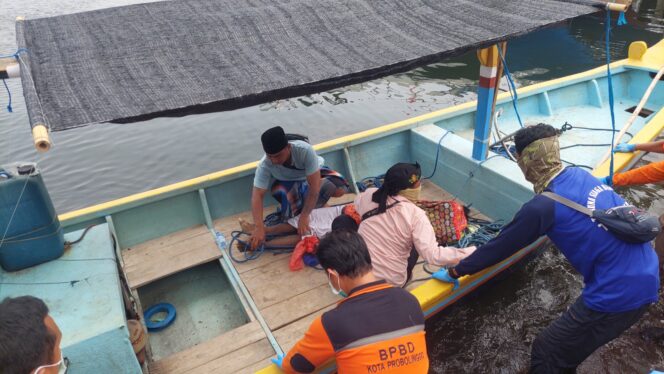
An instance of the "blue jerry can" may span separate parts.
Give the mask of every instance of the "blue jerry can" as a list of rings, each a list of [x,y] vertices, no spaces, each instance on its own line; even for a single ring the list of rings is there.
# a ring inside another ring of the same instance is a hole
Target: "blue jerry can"
[[[64,251],[64,242],[63,231],[37,165],[33,163],[19,163],[0,167],[0,266],[7,271],[16,271],[61,257]]]

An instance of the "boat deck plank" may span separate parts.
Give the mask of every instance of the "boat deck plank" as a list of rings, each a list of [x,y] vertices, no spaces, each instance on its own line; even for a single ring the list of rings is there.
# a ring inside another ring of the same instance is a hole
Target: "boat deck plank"
[[[255,349],[254,344],[266,339],[266,335],[257,321],[253,321],[214,338],[183,351],[176,353],[157,361],[150,363],[149,368],[151,373],[157,374],[166,373],[187,373],[200,371],[199,368],[205,367],[216,360],[223,359],[229,361],[235,361],[237,356],[247,356],[243,351]],[[246,364],[250,366],[251,362],[242,362],[234,365],[236,366]]]
[[[336,305],[340,298],[330,292],[324,272],[309,267],[293,272],[288,267],[290,254],[263,253],[259,258],[243,263],[233,263],[241,279],[280,346],[287,352],[301,337],[315,318]],[[259,324],[255,321],[206,342],[151,364],[150,369],[153,373],[208,372],[248,372],[262,368],[268,363],[268,358],[275,354]],[[174,233],[168,237],[142,244],[126,251],[123,257],[133,285],[140,284],[138,270],[145,272],[145,266],[141,266],[147,257],[143,252],[149,250],[160,255],[163,267],[163,259],[183,253],[192,248],[210,247],[215,249],[215,256],[220,257],[214,241],[208,230],[203,226]],[[238,219],[242,218],[251,221],[251,212],[244,212],[219,219],[214,222],[215,229],[224,234],[230,243],[231,232],[239,229]],[[431,182],[424,181],[421,198],[427,200],[449,200],[454,197]],[[430,277],[419,263],[414,271],[414,280],[407,288],[412,289]],[[331,205],[350,202],[354,199],[354,194],[348,194],[332,201]],[[234,248],[234,255],[241,258],[242,254]]]
[[[134,289],[170,275],[219,258],[221,254],[212,236],[206,226],[199,225],[122,250],[125,273],[130,287]]]

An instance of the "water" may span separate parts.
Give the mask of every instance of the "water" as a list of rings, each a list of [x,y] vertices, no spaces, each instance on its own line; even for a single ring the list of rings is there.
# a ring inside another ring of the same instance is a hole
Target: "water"
[[[163,118],[130,125],[105,124],[51,134],[54,145],[50,152],[40,156],[33,148],[19,81],[8,81],[12,92],[14,113],[0,112],[0,164],[20,160],[39,161],[57,210],[61,213],[198,176],[257,159],[261,152],[258,135],[266,128],[278,123],[291,132],[307,134],[315,143],[407,118],[474,99],[479,67],[474,53],[466,55],[405,73],[318,94],[228,112],[175,118]],[[538,332],[558,316],[580,293],[581,283],[577,275],[555,249],[549,249],[528,265],[429,323],[428,336],[433,372],[522,372],[527,368],[531,341]],[[519,86],[579,72],[604,64],[605,59],[603,18],[586,17],[530,34],[509,43],[507,58],[509,67]],[[664,343],[653,335],[651,327],[664,327],[664,309],[660,303],[633,329],[589,358],[581,368],[580,372],[645,372],[651,367],[664,368]],[[19,15],[35,18],[139,2],[131,0],[1,0],[0,5],[0,52],[15,52],[14,19]],[[637,0],[628,18],[629,25],[613,30],[611,47],[612,59],[624,58],[630,41],[643,40],[651,44],[661,39],[664,32],[664,0]],[[659,213],[664,211],[661,188],[643,187],[620,191],[638,204]],[[0,94],[1,107],[6,106],[7,96],[3,90]]]

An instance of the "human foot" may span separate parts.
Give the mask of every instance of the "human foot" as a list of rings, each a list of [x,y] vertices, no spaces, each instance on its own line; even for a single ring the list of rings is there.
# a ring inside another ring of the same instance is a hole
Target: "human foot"
[[[239,218],[239,223],[241,228],[243,232],[250,234],[252,234],[255,228],[255,224],[249,222],[242,218]]]

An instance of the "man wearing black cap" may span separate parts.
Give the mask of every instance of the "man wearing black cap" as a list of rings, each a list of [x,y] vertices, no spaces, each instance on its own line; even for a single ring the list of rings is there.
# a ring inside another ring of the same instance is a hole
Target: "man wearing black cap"
[[[261,136],[261,140],[265,155],[259,162],[256,170],[252,195],[252,214],[256,227],[252,236],[251,246],[255,249],[265,240],[265,229],[263,223],[263,202],[266,191],[270,189],[273,196],[280,204],[280,212],[283,220],[300,214],[298,225],[298,233],[305,236],[309,231],[309,215],[314,208],[324,206],[331,197],[339,197],[348,191],[348,184],[341,174],[322,166],[324,160],[318,156],[310,144],[301,140],[289,140],[282,127],[276,126],[265,131]]]

